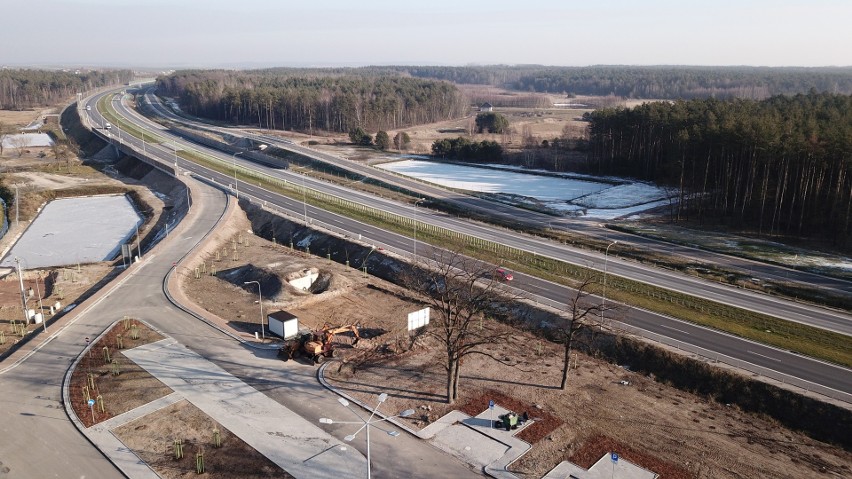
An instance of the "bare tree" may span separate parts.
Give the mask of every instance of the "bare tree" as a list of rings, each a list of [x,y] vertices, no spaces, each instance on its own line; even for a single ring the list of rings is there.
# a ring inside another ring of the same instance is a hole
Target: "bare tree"
[[[404,281],[411,290],[424,294],[432,312],[429,324],[418,333],[436,339],[442,347],[446,372],[446,387],[447,403],[452,404],[459,396],[459,381],[462,364],[465,358],[474,354],[480,354],[502,362],[487,352],[484,347],[506,341],[511,335],[510,330],[497,323],[496,316],[511,316],[510,302],[516,300],[501,284],[492,266],[473,260],[456,251],[438,251],[429,262],[432,266],[411,274]]]
[[[562,343],[564,347],[564,355],[562,375],[560,387],[562,390],[566,389],[569,369],[571,352],[578,342],[584,342],[588,346],[593,338],[596,331],[600,329],[606,319],[606,312],[617,309],[616,305],[603,303],[603,299],[591,298],[598,283],[594,276],[586,276],[576,288],[574,294],[569,299],[567,305],[567,314],[560,317],[562,321],[556,326],[557,342]]]
[[[12,146],[16,152],[19,159],[24,153],[29,143],[27,136],[22,134],[18,134],[9,138],[9,142]]]
[[[4,149],[4,141],[11,132],[13,131],[10,125],[8,125],[0,121],[0,156],[2,156]]]

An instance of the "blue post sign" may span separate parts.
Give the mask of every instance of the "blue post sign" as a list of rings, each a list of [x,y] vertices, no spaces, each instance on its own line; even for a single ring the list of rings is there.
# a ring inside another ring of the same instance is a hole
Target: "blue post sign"
[[[619,458],[619,457],[618,453],[613,452],[612,454],[611,452],[611,461],[615,464],[618,462]]]
[[[495,404],[494,400],[489,400],[489,404],[490,418],[489,420],[490,424],[490,428],[494,428],[493,413],[493,411]]]
[[[489,403],[489,409],[494,409],[495,404],[494,400],[490,400]]]
[[[90,408],[90,409],[92,416],[92,421],[93,425],[95,423],[95,419],[94,410],[95,400],[91,399],[90,398],[87,402],[87,403]]]

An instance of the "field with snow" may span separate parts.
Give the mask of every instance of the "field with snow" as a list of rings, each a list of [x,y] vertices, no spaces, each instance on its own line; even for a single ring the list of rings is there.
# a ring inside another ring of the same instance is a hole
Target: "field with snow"
[[[615,178],[606,178],[604,183],[588,176],[568,175],[536,174],[521,169],[494,165],[483,167],[468,166],[427,161],[418,158],[381,164],[377,167],[440,185],[463,190],[504,195],[514,197],[518,203],[528,202],[555,212],[601,219],[612,219],[635,214],[649,209],[668,204],[665,193],[657,186]]]
[[[31,147],[49,147],[53,145],[53,141],[49,135],[45,133],[26,133],[24,134],[14,134],[3,137],[3,148],[15,148],[20,146],[24,148]]]

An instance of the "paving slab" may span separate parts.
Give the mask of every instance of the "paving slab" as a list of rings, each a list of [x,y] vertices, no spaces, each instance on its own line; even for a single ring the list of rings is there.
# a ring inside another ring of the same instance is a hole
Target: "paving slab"
[[[611,453],[607,453],[596,462],[592,467],[587,470],[567,461],[562,462],[544,476],[542,479],[567,479],[571,478],[578,479],[655,479],[660,477],[655,473],[623,459],[619,459],[616,463],[612,462],[611,457]]]
[[[345,445],[313,424],[172,339],[165,339],[126,351],[125,355],[252,447],[295,477],[308,479],[323,478],[362,477],[366,475],[366,458],[356,450]]]

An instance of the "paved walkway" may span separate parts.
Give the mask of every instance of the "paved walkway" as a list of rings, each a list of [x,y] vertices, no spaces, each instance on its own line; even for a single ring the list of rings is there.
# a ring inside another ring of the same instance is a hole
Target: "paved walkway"
[[[438,447],[458,457],[468,463],[482,468],[485,473],[492,477],[506,479],[518,479],[515,475],[507,471],[507,466],[517,460],[531,448],[530,444],[515,437],[515,435],[534,422],[530,421],[511,431],[493,427],[493,421],[510,411],[496,404],[493,410],[487,409],[473,418],[459,411],[453,411],[418,432],[418,436],[431,442]]]
[[[166,339],[123,352],[125,355],[175,391],[175,394],[187,400],[266,457],[297,478],[324,478],[361,477],[366,475],[366,459],[356,450],[347,446],[318,427],[172,339]]]

